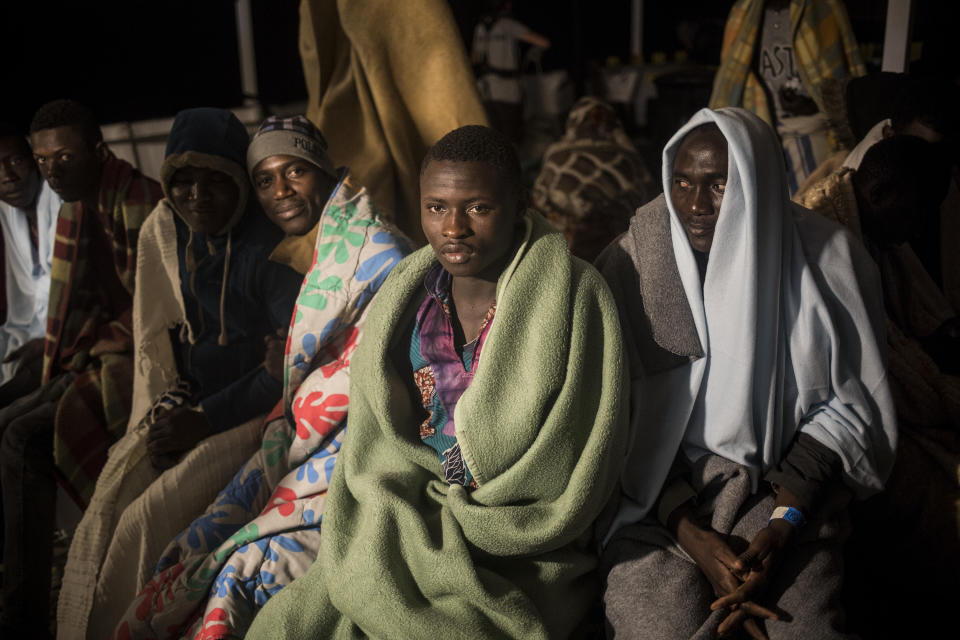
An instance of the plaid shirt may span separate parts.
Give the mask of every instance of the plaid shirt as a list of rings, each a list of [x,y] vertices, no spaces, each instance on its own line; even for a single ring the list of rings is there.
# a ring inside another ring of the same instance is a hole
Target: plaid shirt
[[[131,310],[139,228],[162,196],[160,185],[111,153],[103,169],[98,208],[87,212],[80,202],[63,203],[58,217],[51,271],[51,284],[43,372],[44,383],[62,370],[78,371],[86,367],[93,346],[113,352],[129,351],[131,343]]]
[[[865,75],[865,70],[843,2],[839,0],[790,0],[790,14],[795,58],[799,75],[821,113],[827,113],[824,103],[823,86],[826,80],[842,82],[850,78]],[[720,66],[715,77],[709,106],[714,109],[729,106],[740,106],[753,112],[770,124],[774,124],[772,110],[762,83],[754,71],[754,59],[764,15],[765,0],[737,0],[730,12],[725,29]],[[838,149],[839,137],[835,130],[830,131],[831,148]]]

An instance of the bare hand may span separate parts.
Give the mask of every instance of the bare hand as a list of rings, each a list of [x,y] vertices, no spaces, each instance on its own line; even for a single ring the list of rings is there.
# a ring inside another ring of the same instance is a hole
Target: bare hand
[[[152,463],[159,471],[173,466],[183,454],[190,450],[202,440],[212,434],[213,430],[203,413],[182,407],[178,407],[164,414],[150,425],[147,437],[147,449]]]
[[[755,564],[760,548],[753,545],[739,557],[734,553],[721,535],[711,529],[703,529],[694,522],[690,508],[683,507],[670,517],[670,529],[674,531],[678,542],[693,558],[712,586],[719,599],[710,606],[713,611],[725,605],[718,605],[737,595],[736,601],[726,605],[733,611],[720,623],[717,634],[722,637],[735,631],[741,627],[755,640],[767,640],[755,618],[779,619],[775,613],[742,595],[743,581],[750,578],[750,567]],[[759,544],[765,544],[762,539]]]
[[[264,367],[270,376],[276,380],[282,382],[284,378],[284,359],[287,337],[287,329],[278,329],[275,335],[268,335],[264,337],[266,348]]]
[[[3,363],[7,363],[20,361],[21,366],[28,366],[35,361],[42,361],[44,348],[44,338],[35,338],[28,341],[9,354],[3,359]]]
[[[781,552],[789,540],[792,528],[791,524],[784,520],[774,520],[758,532],[747,549],[736,559],[733,570],[736,576],[743,582],[735,591],[720,598],[711,605],[712,610],[728,607],[753,599],[766,587],[779,560]]]
[[[769,583],[781,557],[781,553],[789,540],[793,527],[789,522],[779,519],[771,522],[757,533],[747,550],[738,557],[733,568],[734,574],[743,582],[731,593],[724,595],[711,604],[711,611],[723,608],[731,609],[731,613],[727,616],[718,629],[719,635],[724,635],[741,626],[754,638],[766,638],[750,616],[777,620],[777,615],[771,611],[755,604]]]
[[[946,321],[937,329],[936,333],[940,334],[953,339],[960,339],[960,317],[955,317]]]
[[[676,528],[676,535],[678,543],[694,560],[709,581],[716,596],[724,596],[735,591],[741,583],[735,572],[739,558],[716,531],[699,527],[686,513],[679,518]]]
[[[935,362],[942,372],[951,375],[960,375],[960,318],[954,317],[945,322],[931,335],[920,340],[921,344],[927,353]]]
[[[177,453],[151,455],[150,453],[149,457],[152,465],[156,470],[161,472],[173,467],[179,462],[184,452],[175,452]]]
[[[765,618],[777,621],[778,617],[774,612],[748,600],[737,607],[722,621],[717,630],[718,637],[724,637],[733,633],[741,626],[753,640],[769,640],[757,622],[756,618]]]

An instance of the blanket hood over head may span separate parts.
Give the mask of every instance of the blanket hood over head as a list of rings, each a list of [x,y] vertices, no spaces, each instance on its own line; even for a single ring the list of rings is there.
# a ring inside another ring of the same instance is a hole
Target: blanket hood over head
[[[674,295],[685,297],[691,315],[677,315],[695,328],[696,338],[686,351],[674,344],[659,343],[665,351],[684,356],[665,369],[634,367],[633,400],[636,437],[622,483],[627,500],[613,528],[637,521],[649,513],[678,451],[691,461],[711,452],[749,468],[755,490],[762,475],[782,459],[798,432],[805,432],[841,456],[847,485],[861,496],[880,489],[892,465],[896,431],[883,354],[883,310],[878,275],[866,251],[843,229],[789,201],[780,146],[772,129],[753,114],[738,108],[700,111],[668,141],[663,153],[663,183],[665,195],[638,210],[630,229],[598,260],[614,291],[633,292],[644,297],[644,312],[654,329],[664,326],[660,310],[647,302],[669,278],[647,283],[632,265],[618,269],[603,261],[626,262],[610,250],[629,256],[642,255],[643,235],[663,221],[662,242],[670,245],[661,256],[680,283]],[[728,143],[728,177],[703,284],[683,225],[669,198],[674,158],[683,139],[695,126],[715,122]]]
[[[226,253],[222,279],[220,307],[220,332],[218,343],[222,346],[228,345],[225,315],[225,305],[234,230],[243,218],[249,204],[253,204],[250,195],[250,186],[246,169],[246,158],[249,141],[249,135],[239,119],[230,111],[216,108],[195,108],[181,111],[176,116],[167,142],[166,155],[161,171],[161,180],[165,201],[178,217],[183,217],[174,204],[170,190],[171,180],[177,170],[188,166],[217,170],[229,176],[238,186],[238,200],[236,209],[221,229],[214,235],[227,238],[223,246]],[[195,240],[200,234],[188,228],[189,238],[186,248],[186,263],[188,272],[193,273],[197,268],[196,258],[192,247]],[[219,250],[215,242],[207,238],[207,245],[211,255]]]
[[[178,169],[188,166],[213,169],[229,175],[238,186],[239,194],[237,209],[217,235],[224,234],[237,224],[246,209],[250,188],[246,170],[246,160],[249,136],[243,125],[235,115],[228,110],[213,108],[195,108],[181,111],[176,116],[168,138],[164,162],[161,169],[161,180],[164,196],[176,212],[170,192],[170,181]]]

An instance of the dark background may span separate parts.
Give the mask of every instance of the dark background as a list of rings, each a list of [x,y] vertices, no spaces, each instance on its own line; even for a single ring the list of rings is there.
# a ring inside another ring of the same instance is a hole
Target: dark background
[[[152,3],[109,0],[98,2],[20,2],[5,0],[0,15],[0,45],[3,55],[1,118],[26,128],[32,113],[46,101],[60,97],[72,97],[92,106],[102,123],[170,116],[186,106],[236,106],[242,103],[233,0],[168,0]],[[515,0],[515,15],[525,24],[550,38],[554,45],[543,58],[544,69],[567,68],[582,92],[591,76],[612,57],[629,61],[629,0]],[[252,4],[260,99],[266,104],[282,104],[307,98],[297,48],[299,0],[253,0]],[[706,64],[717,64],[723,25],[731,0],[645,1],[644,57],[659,51],[670,57],[681,47],[676,28],[685,21],[695,25],[696,44],[687,59]],[[960,3],[916,0],[914,40],[923,42],[923,58],[910,68],[914,72],[958,78],[955,27]],[[876,43],[873,64],[879,68],[885,16],[886,0],[847,0],[847,6],[859,43]],[[448,0],[467,43],[484,4],[480,0]]]

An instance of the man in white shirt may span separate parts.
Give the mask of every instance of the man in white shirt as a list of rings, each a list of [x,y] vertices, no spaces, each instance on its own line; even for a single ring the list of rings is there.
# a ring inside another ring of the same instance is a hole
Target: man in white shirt
[[[46,327],[51,264],[55,230],[61,199],[42,179],[33,161],[31,150],[25,138],[12,127],[0,123],[0,234],[2,238],[2,270],[0,303],[5,312],[0,330],[0,356],[3,360],[0,370],[0,409],[39,386],[42,363],[43,344]]]
[[[520,80],[520,64],[519,43],[524,42],[543,49],[551,47],[549,39],[533,31],[512,17],[511,1],[491,1],[489,13],[483,17],[475,28],[472,46],[472,61],[478,68],[478,89],[492,127],[502,132],[516,144],[520,143],[522,136],[523,108]]]

